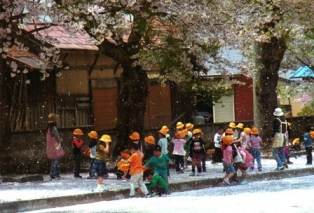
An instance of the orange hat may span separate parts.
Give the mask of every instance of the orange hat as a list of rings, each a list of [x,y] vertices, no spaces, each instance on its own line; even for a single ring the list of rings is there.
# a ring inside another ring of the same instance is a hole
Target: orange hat
[[[251,129],[247,127],[245,128],[243,129],[245,130],[243,130],[245,134],[249,135],[250,133],[251,135]]]
[[[194,125],[190,123],[187,123],[186,125],[186,129],[189,130],[193,129]]]
[[[259,132],[258,128],[254,127],[252,129],[252,134],[254,135],[258,135],[259,133]]]
[[[185,138],[186,134],[183,130],[181,132],[180,130],[176,132],[175,137],[179,139],[181,139]]]
[[[227,145],[231,145],[233,142],[233,137],[228,135],[226,137],[225,135],[222,139],[223,143]]]
[[[202,130],[200,129],[194,129],[192,133],[194,135],[198,134],[202,134]]]
[[[73,135],[81,136],[84,135],[84,134],[81,129],[76,129],[73,131]]]
[[[106,135],[102,135],[102,138],[101,136],[100,141],[107,143],[112,142],[112,140],[110,136],[105,134]]]
[[[168,127],[164,125],[165,126],[161,126],[163,127],[157,132],[163,134],[165,137],[168,133],[169,131],[169,128]]]
[[[130,139],[134,141],[140,140],[140,136],[138,132],[131,132],[133,133],[129,136],[129,140]]]
[[[147,144],[154,145],[155,143],[155,138],[152,136],[148,136],[144,138],[144,140]]]
[[[234,133],[232,129],[230,128],[228,128],[225,130],[225,134],[232,134],[233,136]]]
[[[176,127],[176,129],[182,129],[184,126],[185,125],[181,122],[177,122]]]
[[[98,133],[96,131],[92,131],[88,133],[88,135],[89,137],[94,139],[98,139]]]
[[[123,163],[124,164],[120,164],[118,167],[119,170],[126,172],[129,170],[130,166],[131,165],[127,163]]]
[[[310,133],[309,133],[311,138],[314,139],[314,131],[310,131]]]
[[[234,122],[230,122],[229,125],[230,128],[236,128],[236,124]]]

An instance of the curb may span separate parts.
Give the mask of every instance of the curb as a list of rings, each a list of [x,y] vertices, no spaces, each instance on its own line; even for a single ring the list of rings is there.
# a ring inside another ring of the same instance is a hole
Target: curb
[[[0,205],[1,212],[16,212],[31,211],[38,210],[46,208],[52,208],[78,204],[84,204],[92,202],[105,201],[124,199],[129,197],[129,189],[122,189],[117,191],[108,191],[100,193],[91,193],[79,195],[64,196],[30,200],[10,202],[1,204]],[[314,168],[302,168],[304,169],[299,169],[280,171],[257,174],[252,175],[247,177],[249,181],[274,180],[285,178],[305,176],[314,174]],[[217,187],[221,182],[223,178],[210,178],[202,180],[190,181],[170,184],[171,190],[173,192],[178,192],[191,190],[202,189],[210,187]]]

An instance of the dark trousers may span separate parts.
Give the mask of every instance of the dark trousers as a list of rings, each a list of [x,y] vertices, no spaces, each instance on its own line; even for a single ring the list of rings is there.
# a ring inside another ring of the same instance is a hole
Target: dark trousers
[[[81,158],[80,154],[76,154],[73,156],[74,164],[74,174],[75,176],[79,176],[80,170],[80,164]]]
[[[215,147],[215,151],[213,157],[213,162],[217,163],[222,162],[223,154],[222,150],[220,149],[222,148]]]
[[[175,161],[176,171],[179,172],[181,168],[182,170],[184,167],[184,156],[178,155],[174,155],[175,159]]]
[[[59,177],[60,173],[59,166],[59,160],[57,159],[53,159],[51,160],[50,169],[50,175],[52,178],[55,177]]]
[[[307,160],[307,164],[312,164],[312,146],[310,147],[305,147],[306,151]]]
[[[90,177],[95,177],[95,169],[93,165],[94,165],[95,159],[96,158],[91,158],[90,161],[90,166],[89,173]]]

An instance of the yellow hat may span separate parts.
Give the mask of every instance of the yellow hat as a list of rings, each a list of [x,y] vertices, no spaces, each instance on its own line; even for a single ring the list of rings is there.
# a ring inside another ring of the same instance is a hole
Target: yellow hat
[[[250,133],[251,135],[251,129],[247,127],[245,128],[243,129],[245,130],[243,130],[245,134],[249,135]]]
[[[180,129],[184,128],[184,124],[181,122],[177,122],[176,127],[176,129]]]
[[[236,127],[237,128],[243,129],[244,126],[243,123],[238,123]]]
[[[234,122],[230,122],[229,125],[230,128],[236,128],[236,124]]]
[[[198,134],[202,134],[202,130],[200,129],[194,129],[192,133],[194,135]]]
[[[259,132],[258,128],[254,127],[251,129],[253,131],[251,133],[254,135],[258,135],[259,133]]]
[[[294,140],[293,138],[292,144],[294,145],[298,145],[300,142],[300,138],[295,138]]]
[[[154,145],[155,143],[155,138],[152,136],[148,136],[144,138],[144,141],[148,144]]]
[[[233,137],[228,135],[229,136],[224,136],[222,139],[223,143],[227,145],[231,145],[233,142]]]
[[[234,133],[232,129],[231,128],[227,128],[225,131],[225,134],[229,134],[233,135]]]
[[[169,128],[168,127],[164,125],[163,127],[162,125],[162,127],[158,132],[164,135],[165,136],[168,134],[169,130]]]
[[[190,123],[187,123],[186,125],[186,129],[189,130],[193,129],[194,125]]]
[[[98,133],[96,131],[92,131],[88,133],[88,135],[89,137],[94,139],[98,139]]]
[[[175,137],[179,139],[181,139],[185,138],[186,134],[183,130],[181,132],[180,130],[176,132]]]
[[[73,135],[77,135],[80,136],[84,135],[84,134],[81,129],[76,129],[73,131]]]
[[[54,113],[50,113],[48,116],[48,123],[55,123],[57,119],[59,116]]]
[[[131,132],[133,133],[129,136],[129,140],[130,139],[134,141],[140,140],[140,136],[138,132]]]
[[[106,135],[102,135],[102,138],[101,136],[100,141],[107,143],[112,142],[112,140],[110,136],[111,135],[104,134]]]

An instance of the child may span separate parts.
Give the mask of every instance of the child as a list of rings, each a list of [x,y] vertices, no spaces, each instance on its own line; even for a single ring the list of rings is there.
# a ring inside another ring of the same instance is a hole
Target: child
[[[306,133],[304,135],[304,144],[306,151],[307,160],[306,165],[312,165],[312,139],[311,135],[313,135],[313,134],[310,127],[307,127],[306,129]]]
[[[197,167],[198,173],[197,171],[197,176],[200,176],[202,171],[201,167],[201,163],[203,159],[205,156],[204,142],[202,138],[201,137],[202,132],[201,129],[194,129],[192,133],[193,133],[193,138],[191,139],[190,150],[190,156],[192,160],[192,171],[190,174],[190,176],[195,176],[195,167]]]
[[[130,147],[131,156],[130,157],[127,161],[130,165],[130,170],[129,174],[131,175],[130,182],[130,197],[135,197],[135,187],[138,186],[145,197],[148,195],[148,191],[143,181],[143,173],[142,158],[138,152],[138,145],[133,143]]]
[[[129,138],[131,141],[133,143],[138,145],[138,152],[143,159],[144,155],[142,151],[143,150],[142,148],[142,144],[140,140],[140,136],[138,132],[132,132],[132,133],[129,137]]]
[[[214,136],[214,147],[215,151],[213,157],[213,163],[218,163],[222,162],[222,158],[223,156],[222,157],[221,142],[222,144],[221,138],[224,131],[223,127],[219,127],[217,130],[215,135]]]
[[[251,129],[247,127],[245,128],[244,129],[242,133],[241,131],[240,143],[242,144],[240,144],[243,148],[248,150],[249,149],[248,144],[250,140]]]
[[[153,156],[153,148],[155,144],[155,138],[152,136],[148,136],[144,138],[144,140],[146,144],[146,150],[144,154],[143,162],[145,162]]]
[[[182,131],[177,131],[174,138],[173,138],[172,142],[174,145],[174,147],[173,154],[175,158],[176,172],[177,174],[182,173],[183,173],[184,165],[184,159],[185,153],[184,146],[186,143],[185,137],[185,133]]]
[[[129,150],[127,149],[125,149],[120,151],[120,155],[118,159],[117,160],[117,165],[115,169],[116,171],[117,179],[130,179],[129,170],[129,165],[127,165],[125,164],[125,160],[129,159],[130,155],[129,154]]]
[[[81,153],[81,149],[83,145],[83,140],[81,139],[84,134],[83,133],[81,129],[75,129],[73,133],[74,136],[72,142],[73,151],[74,169],[74,177],[77,178],[82,178],[82,176],[78,173],[80,173],[80,169]]]
[[[260,151],[262,144],[262,140],[260,136],[259,137],[259,132],[257,128],[253,127],[252,130],[249,144],[248,146],[250,147],[253,158],[253,165],[251,168],[251,170],[254,170],[255,159],[257,161],[257,165],[258,171],[262,171],[261,156],[261,151]]]
[[[96,178],[95,173],[95,171],[93,165],[95,161],[96,155],[96,151],[98,140],[98,135],[96,131],[91,131],[88,135],[90,139],[89,145],[90,151],[90,164],[89,175],[88,179],[91,179]]]
[[[110,136],[105,134],[100,139],[97,145],[96,158],[94,164],[94,168],[96,172],[98,177],[97,179],[97,183],[98,185],[95,191],[97,192],[101,192],[105,190],[103,183],[104,176],[107,175],[107,170],[105,160],[106,154],[110,153],[109,152],[109,145],[112,141]]]
[[[159,133],[159,138],[160,138],[158,142],[158,144],[161,148],[161,150],[162,154],[167,156],[168,158],[168,143],[167,134],[169,130],[165,129],[162,128],[158,133]],[[167,167],[167,175],[170,176],[170,174],[168,166]]]
[[[150,182],[146,184],[146,186],[150,194],[152,195],[156,194],[160,196],[163,194],[166,194],[167,191],[169,191],[169,187],[165,180],[159,175],[153,172],[153,171],[149,169],[144,172],[144,178],[148,180]]]
[[[233,137],[229,135],[227,135],[222,138],[223,143],[222,147],[223,153],[223,161],[224,171],[226,172],[223,178],[223,182],[229,185],[230,185],[230,179],[235,173],[235,169],[233,165],[233,146],[232,148],[233,142]]]
[[[154,150],[154,156],[149,159],[145,164],[145,167],[152,169],[154,172],[162,177],[163,177],[167,184],[168,184],[168,164],[171,164],[172,162],[167,155],[162,154],[161,149],[162,148],[158,145],[155,145]],[[168,194],[169,193],[169,189],[166,193]]]
[[[237,148],[243,160],[243,162],[239,164],[239,168],[242,174],[241,177],[241,181],[242,183],[246,183],[247,174],[246,171],[248,168],[253,166],[253,159],[252,155],[243,147],[241,146]]]

